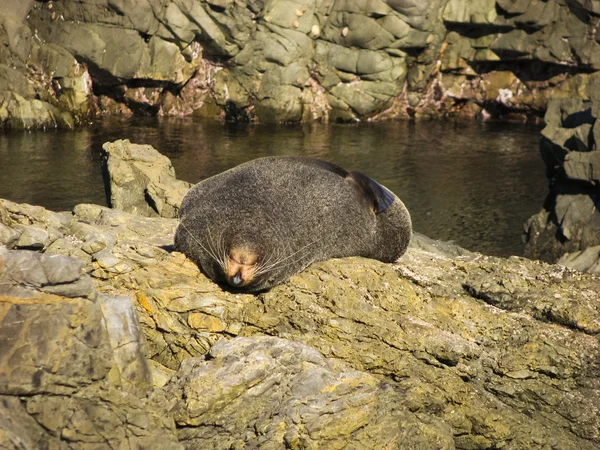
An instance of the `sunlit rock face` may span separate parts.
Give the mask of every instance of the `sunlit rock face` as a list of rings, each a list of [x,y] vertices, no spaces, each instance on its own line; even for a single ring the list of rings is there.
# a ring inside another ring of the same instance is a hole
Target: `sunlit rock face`
[[[319,120],[348,121],[397,117],[500,117],[519,120],[542,117],[550,97],[580,97],[590,73],[600,69],[600,45],[594,37],[600,20],[596,2],[573,1],[451,0],[406,1],[278,0],[269,2],[161,0],[153,2],[44,2],[31,0],[27,2],[9,1],[0,14],[0,57],[0,121],[7,126],[31,128],[69,126],[100,113],[186,115],[194,114],[236,121],[295,122]]]

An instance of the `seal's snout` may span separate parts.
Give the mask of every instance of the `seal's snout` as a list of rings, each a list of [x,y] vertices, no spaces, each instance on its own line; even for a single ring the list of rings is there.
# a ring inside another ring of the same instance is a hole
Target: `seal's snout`
[[[228,283],[233,287],[240,288],[248,285],[254,280],[257,267],[257,254],[246,247],[235,247],[230,250],[225,262],[225,275]]]
[[[244,284],[242,276],[241,271],[238,271],[230,280],[232,286],[236,287],[240,287]]]

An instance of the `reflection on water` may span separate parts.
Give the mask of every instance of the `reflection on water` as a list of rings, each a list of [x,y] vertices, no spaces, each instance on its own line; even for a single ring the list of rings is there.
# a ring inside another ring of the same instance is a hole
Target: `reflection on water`
[[[533,126],[490,123],[457,124],[441,122],[392,122],[350,125],[332,125],[314,124],[302,126],[227,125],[190,119],[124,118],[107,118],[87,128],[75,131],[25,132],[0,133],[0,197],[19,202],[38,204],[54,210],[66,210],[82,202],[106,204],[100,167],[102,143],[121,138],[152,145],[172,160],[178,177],[194,183],[252,158],[273,155],[304,155],[325,159],[351,170],[358,170],[376,179],[400,196],[411,213],[415,229],[435,239],[450,240],[470,249],[503,256],[523,253],[520,238],[523,222],[539,210],[547,190],[544,168],[538,153],[539,129]]]

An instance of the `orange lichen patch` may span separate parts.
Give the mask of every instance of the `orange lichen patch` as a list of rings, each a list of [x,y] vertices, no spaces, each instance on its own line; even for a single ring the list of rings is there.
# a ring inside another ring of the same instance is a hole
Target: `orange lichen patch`
[[[193,312],[188,315],[188,323],[192,328],[212,332],[221,332],[225,330],[228,326],[223,321],[216,317],[207,314],[201,313],[197,313]]]
[[[225,274],[228,280],[231,280],[238,275],[240,276],[242,281],[240,286],[245,286],[253,280],[256,269],[257,260],[257,256],[255,252],[246,247],[237,247],[231,249],[228,256],[225,261]]]
[[[152,313],[153,309],[151,304],[146,296],[141,292],[137,292],[136,294],[136,298],[138,302],[147,312]]]
[[[41,293],[33,291],[31,297],[16,297],[12,296],[0,295],[0,303],[13,304],[42,304],[65,303],[78,303],[77,297],[72,299],[52,294],[46,293]]]

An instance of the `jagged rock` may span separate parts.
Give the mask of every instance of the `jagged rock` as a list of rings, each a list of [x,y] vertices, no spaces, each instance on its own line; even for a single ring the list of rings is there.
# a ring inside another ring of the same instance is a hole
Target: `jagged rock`
[[[54,45],[41,45],[39,37],[25,22],[34,2],[29,0],[22,2],[9,1],[0,12],[0,62],[0,125],[15,128],[73,128],[77,120],[89,114],[89,98],[91,88],[86,81],[87,72],[75,60],[74,56],[61,47]]]
[[[110,204],[113,208],[140,215],[149,216],[160,216],[168,218],[177,217],[178,210],[184,195],[191,187],[190,183],[182,181],[176,179],[174,170],[169,159],[148,145],[133,144],[126,140],[119,140],[114,142],[107,142],[103,146],[105,160],[104,164],[105,176],[109,181],[108,188],[110,200]]]
[[[594,449],[600,445],[600,346],[597,339],[600,332],[600,279],[567,268],[514,257],[507,259],[484,256],[417,236],[405,256],[395,265],[355,257],[318,263],[271,290],[256,296],[226,291],[205,277],[186,257],[170,248],[177,220],[140,217],[94,205],[78,205],[70,219],[56,226],[62,236],[43,253],[66,254],[80,259],[100,295],[132,297],[147,344],[147,356],[153,360],[150,371],[160,376],[149,399],[139,401],[152,417],[167,417],[177,423],[177,440],[187,448],[220,446],[274,448],[301,446],[308,448],[337,448],[354,442],[386,444],[394,448],[459,448],[535,448]],[[59,401],[39,393],[25,399],[25,412],[46,430],[65,430],[64,415],[77,410],[83,399],[112,398],[108,387],[105,396],[83,393]],[[18,221],[42,228],[55,216],[51,213],[2,200],[0,222],[12,229]],[[102,341],[107,356],[100,367],[109,374],[88,388],[114,374],[143,373],[147,370],[111,369],[117,360],[113,349],[123,338]],[[122,414],[113,403],[103,403],[94,419],[106,421],[108,410],[116,422],[109,421],[112,430],[120,430]],[[115,264],[106,267],[82,248],[116,258]],[[139,338],[132,356],[121,359],[127,367],[143,354]],[[20,421],[31,433],[31,441],[39,442],[39,429]],[[135,382],[149,389],[147,375]],[[164,433],[164,439],[174,435],[174,425]],[[78,299],[76,304],[95,305],[91,300]]]
[[[600,100],[600,78],[596,75],[590,78],[588,88],[588,100],[573,98],[552,100],[545,117],[547,124],[543,131],[540,147],[549,180],[550,190],[542,211],[529,219],[525,226],[526,256],[544,259],[553,262],[560,260],[560,263],[577,269],[594,270],[600,260],[592,261],[595,253],[586,249],[600,245],[600,180],[598,174],[600,170],[600,150],[597,144],[600,140],[600,123],[597,119]]]
[[[13,251],[0,247],[0,448],[55,448],[76,449],[91,448],[133,448],[182,449],[175,436],[174,423],[163,409],[145,398],[151,387],[150,373],[140,345],[144,341],[130,297],[116,297],[97,293],[90,282],[87,290],[68,297],[43,292],[44,287],[76,285],[79,279],[90,279],[81,272],[82,262],[67,256],[41,254],[29,251]]]
[[[12,128],[23,128],[27,129],[36,128],[73,128],[74,124],[72,117],[67,113],[62,112],[52,105],[46,102],[35,99],[27,99],[23,97],[15,92],[6,91],[0,94],[0,123],[4,124]]]
[[[181,428],[178,434],[180,441],[187,448],[209,447],[215,449],[227,449],[238,446],[260,449],[273,448],[298,448],[313,449],[354,447],[352,448],[426,448],[431,445],[441,449],[454,449],[451,429],[439,420],[431,420],[411,411],[403,402],[403,396],[390,384],[364,372],[354,370],[338,361],[326,358],[313,348],[301,343],[272,337],[241,337],[228,341],[220,341],[212,347],[206,358],[188,358],[182,364],[180,369],[160,393],[170,405],[178,405],[174,411],[174,418]],[[252,432],[247,425],[251,423],[255,424]]]

